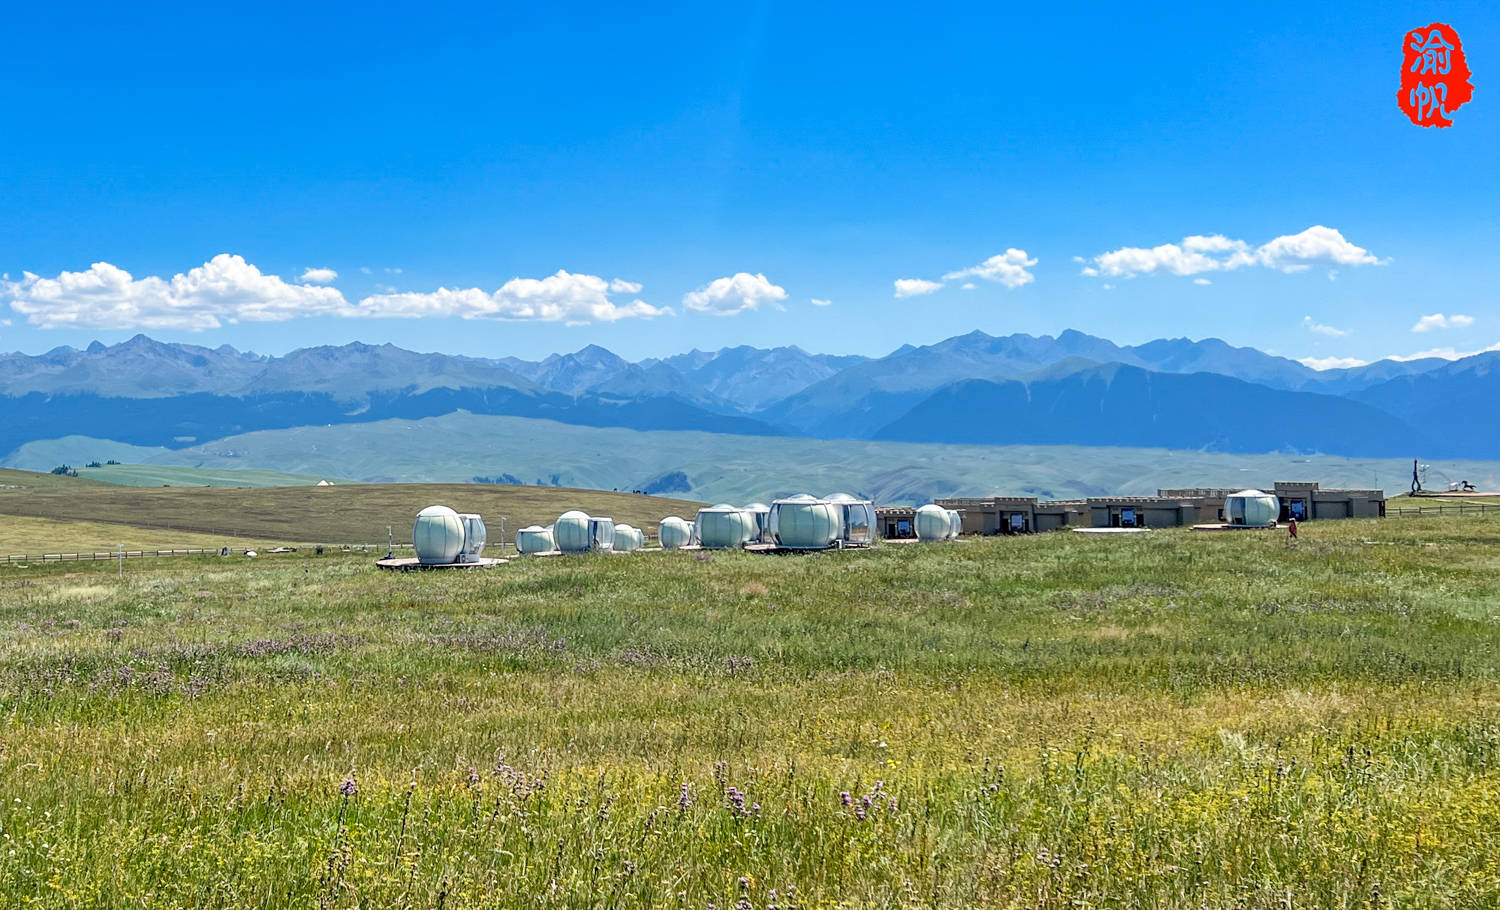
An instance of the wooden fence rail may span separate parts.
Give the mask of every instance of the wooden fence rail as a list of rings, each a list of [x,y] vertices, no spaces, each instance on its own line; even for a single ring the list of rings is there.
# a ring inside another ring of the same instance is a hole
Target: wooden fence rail
[[[1500,513],[1500,504],[1457,502],[1427,506],[1409,507],[1388,507],[1386,515],[1399,517],[1408,516],[1441,515],[1483,514],[1489,512]]]
[[[222,550],[218,548],[189,548],[182,549],[131,550],[99,552],[28,554],[16,554],[0,555],[0,563],[44,563],[66,561],[84,561],[203,555],[218,556]],[[333,553],[348,552],[385,552],[390,548],[386,545],[358,544],[354,545],[323,545],[324,549]],[[232,547],[229,551],[232,556],[244,552],[244,547]],[[397,544],[393,549],[408,550],[413,549],[411,544]]]

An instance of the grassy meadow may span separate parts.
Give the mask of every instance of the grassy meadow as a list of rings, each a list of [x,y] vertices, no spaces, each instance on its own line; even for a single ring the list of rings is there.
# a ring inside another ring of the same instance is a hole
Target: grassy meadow
[[[423,507],[437,503],[483,515],[492,541],[513,540],[516,529],[532,524],[549,525],[564,510],[577,508],[654,532],[659,519],[669,515],[693,516],[702,504],[688,500],[592,490],[477,484],[358,484],[321,487],[306,485],[263,488],[201,487],[154,488],[122,486],[85,479],[0,468],[0,525],[34,519],[71,523],[99,523],[125,526],[164,542],[157,546],[179,548],[203,545],[182,541],[209,540],[208,547],[241,540],[326,543],[387,543],[387,526],[392,526],[397,541],[409,541],[413,518]],[[25,553],[83,550],[81,533],[32,541]],[[0,532],[0,539],[24,534]]]
[[[162,487],[167,486],[270,487],[315,485],[321,480],[344,483],[341,477],[325,477],[321,475],[293,474],[270,470],[168,466],[145,464],[104,464],[99,467],[75,466],[79,477],[104,483],[127,486]]]
[[[128,551],[207,549],[274,546],[279,543],[294,543],[296,541],[204,534],[172,530],[142,528],[126,524],[73,520],[62,520],[0,515],[0,558],[16,555],[38,557],[47,554],[111,553],[121,546]]]
[[[0,891],[7,907],[1039,907],[1478,907],[1500,900],[1500,515],[1306,523],[1296,544],[1281,533],[1052,534],[799,556],[669,553],[521,560],[487,571],[385,574],[357,556],[301,554],[258,562],[179,557],[114,566],[0,567]]]

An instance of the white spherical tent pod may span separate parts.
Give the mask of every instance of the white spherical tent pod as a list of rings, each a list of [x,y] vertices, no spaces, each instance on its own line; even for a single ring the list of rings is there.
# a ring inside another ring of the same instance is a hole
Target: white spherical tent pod
[[[842,536],[842,510],[839,505],[804,494],[773,501],[770,512],[771,533],[777,545],[787,549],[826,549],[835,545]]]
[[[1226,497],[1224,508],[1225,519],[1229,524],[1250,527],[1270,527],[1275,525],[1280,515],[1280,501],[1275,495],[1252,489],[1238,492]]]
[[[952,527],[951,518],[946,510],[934,504],[928,504],[920,507],[915,511],[914,524],[918,540],[928,542],[949,539]]]
[[[751,531],[750,543],[766,543],[771,542],[770,533],[770,507],[765,504],[757,502],[745,506],[743,511],[750,517]]]
[[[750,537],[753,532],[753,520],[745,511],[727,504],[719,504],[712,507],[698,510],[696,523],[700,545],[707,549],[725,549],[741,547]]]
[[[661,520],[659,527],[659,538],[662,548],[671,550],[678,549],[690,545],[693,539],[693,525],[681,517],[671,516]]]
[[[587,552],[590,548],[590,516],[583,512],[574,510],[565,513],[558,518],[554,524],[554,540],[557,549],[564,553],[578,553]]]
[[[945,510],[949,519],[950,525],[949,539],[957,539],[962,531],[962,516],[957,510]]]
[[[639,549],[641,545],[640,531],[627,523],[618,523],[614,525],[612,549],[617,552],[629,552]]]
[[[425,565],[447,564],[456,561],[462,552],[464,545],[464,522],[454,510],[446,506],[434,505],[420,511],[413,524],[412,538],[419,562]]]
[[[534,525],[517,531],[515,542],[518,553],[525,555],[552,551],[555,547],[552,532],[547,528]]]
[[[847,493],[840,492],[829,495],[824,499],[841,507],[843,528],[842,539],[846,545],[859,545],[872,543],[876,534],[876,517],[874,503],[868,500],[864,500]]]

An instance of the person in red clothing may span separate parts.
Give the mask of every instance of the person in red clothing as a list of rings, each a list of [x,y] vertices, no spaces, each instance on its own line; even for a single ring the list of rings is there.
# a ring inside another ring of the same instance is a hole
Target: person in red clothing
[[[1289,518],[1288,527],[1290,538],[1295,539],[1298,537],[1298,525],[1296,517]]]

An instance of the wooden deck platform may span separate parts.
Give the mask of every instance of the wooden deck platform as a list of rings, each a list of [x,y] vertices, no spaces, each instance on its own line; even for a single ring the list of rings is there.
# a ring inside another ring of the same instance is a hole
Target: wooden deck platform
[[[376,562],[377,567],[384,570],[405,572],[414,571],[485,568],[505,564],[509,560],[502,558],[482,558],[473,562],[437,564],[423,564],[415,557],[380,558]]]

